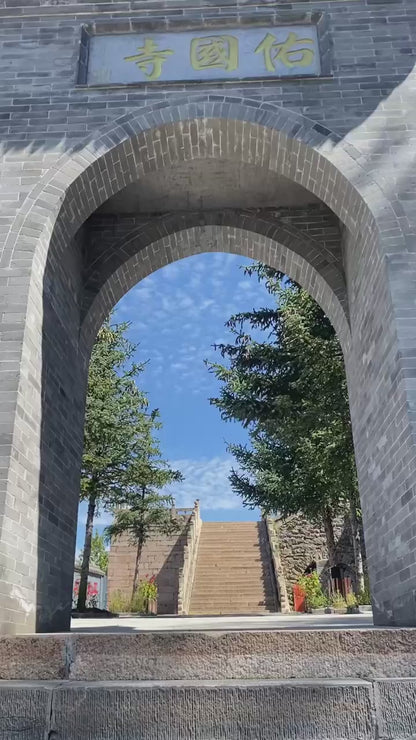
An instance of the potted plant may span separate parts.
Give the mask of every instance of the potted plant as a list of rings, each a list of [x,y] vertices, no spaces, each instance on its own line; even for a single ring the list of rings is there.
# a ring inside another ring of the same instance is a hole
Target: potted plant
[[[298,585],[301,587],[305,594],[306,607],[306,611],[310,613],[322,613],[328,605],[328,601],[326,596],[323,592],[321,583],[318,575],[316,571],[315,571],[310,574],[302,576],[298,581]]]
[[[138,613],[146,615],[157,615],[157,595],[158,591],[156,582],[156,578],[153,574],[150,578],[146,575],[144,579],[140,581],[139,585],[131,601],[131,613]]]

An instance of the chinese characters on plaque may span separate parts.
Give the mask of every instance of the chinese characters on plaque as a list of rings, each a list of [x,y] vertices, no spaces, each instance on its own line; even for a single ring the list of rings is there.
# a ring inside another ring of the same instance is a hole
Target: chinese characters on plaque
[[[203,34],[193,32],[103,35],[93,36],[90,41],[87,84],[124,84],[151,81],[186,81],[223,80],[296,76],[316,76],[320,74],[320,60],[317,30],[314,25],[304,26],[295,25],[267,28],[248,28]]]

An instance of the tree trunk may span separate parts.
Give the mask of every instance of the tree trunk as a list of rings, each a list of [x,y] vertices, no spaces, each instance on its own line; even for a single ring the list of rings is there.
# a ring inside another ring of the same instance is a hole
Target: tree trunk
[[[138,583],[139,571],[139,567],[143,546],[143,542],[140,540],[138,543],[137,547],[135,564],[135,568],[133,581],[132,594],[132,599],[133,599],[137,589]]]
[[[356,578],[355,585],[356,586],[355,590],[357,594],[363,591],[365,587],[361,537],[359,521],[358,520],[356,510],[356,503],[353,496],[350,499],[350,521],[354,556],[355,574]]]
[[[332,511],[328,506],[325,510],[323,520],[327,546],[328,552],[328,562],[330,568],[334,566],[336,562],[336,548],[335,541],[332,518]]]
[[[93,493],[89,498],[85,533],[85,537],[81,570],[77,607],[78,611],[84,611],[86,606],[88,579],[91,550],[91,546],[93,531],[93,527],[96,505],[96,498]]]

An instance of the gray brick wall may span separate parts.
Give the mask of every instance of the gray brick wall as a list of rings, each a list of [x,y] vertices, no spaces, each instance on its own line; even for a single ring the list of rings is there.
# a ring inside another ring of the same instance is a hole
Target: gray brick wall
[[[413,63],[416,38],[416,10],[413,0],[339,0],[251,6],[226,1],[201,5],[197,2],[44,3],[33,0],[0,1],[0,126],[1,148],[0,214],[0,622],[6,632],[67,628],[70,604],[85,382],[91,340],[106,311],[138,280],[164,264],[201,249],[233,251],[266,260],[299,280],[324,307],[339,333],[345,354],[371,580],[378,623],[416,624],[415,416],[416,308],[414,148],[416,128]],[[324,11],[328,37],[332,44],[331,68],[325,78],[248,83],[126,87],[89,89],[75,84],[82,26],[121,23],[132,30],[145,21],[173,29],[195,23],[207,28],[285,17]],[[308,228],[299,213],[226,211],[182,215],[173,213],[145,222],[118,220],[103,239],[103,218],[91,214],[121,188],[152,172],[162,172],[194,158],[204,178],[204,162],[247,163],[260,172],[274,172],[303,186],[321,200],[325,229]],[[334,213],[340,221],[334,232]]]

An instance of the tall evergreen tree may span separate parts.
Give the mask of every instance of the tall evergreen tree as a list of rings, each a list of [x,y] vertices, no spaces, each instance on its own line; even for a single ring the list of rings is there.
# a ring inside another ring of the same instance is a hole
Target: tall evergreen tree
[[[126,533],[130,541],[136,548],[135,567],[132,588],[132,600],[136,592],[139,582],[140,563],[143,547],[148,538],[157,533],[168,535],[180,530],[179,525],[172,511],[174,502],[171,496],[159,492],[170,483],[182,481],[183,477],[179,471],[173,469],[162,459],[158,441],[155,437],[155,431],[160,428],[159,414],[156,409],[147,418],[138,442],[134,459],[126,472],[125,483],[123,487],[123,493],[118,502],[120,507],[115,510],[113,523],[106,530],[107,539],[116,539]]]
[[[230,475],[232,487],[249,507],[259,507],[266,513],[278,513],[285,515],[300,513],[325,527],[330,563],[334,565],[335,547],[333,520],[335,515],[349,510],[355,542],[359,540],[359,503],[344,364],[341,348],[331,324],[316,302],[303,290],[276,271],[262,264],[255,264],[246,269],[246,273],[256,276],[276,300],[276,306],[235,315],[226,323],[233,336],[233,342],[217,346],[227,364],[207,363],[221,383],[220,396],[209,400],[219,409],[223,420],[239,420],[249,433],[250,445],[231,444],[229,448],[239,465]],[[362,588],[361,549],[356,549],[357,580]]]
[[[136,379],[144,367],[132,361],[136,346],[125,337],[128,323],[111,326],[108,319],[99,332],[92,353],[89,371],[84,432],[84,447],[81,476],[81,499],[88,502],[86,525],[77,608],[81,611],[85,609],[94,520],[98,510],[111,508],[119,499],[124,489],[126,472],[134,456],[146,417],[147,396],[137,388]]]

